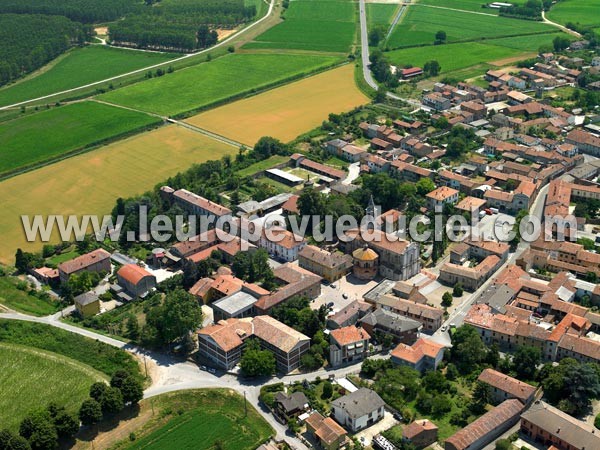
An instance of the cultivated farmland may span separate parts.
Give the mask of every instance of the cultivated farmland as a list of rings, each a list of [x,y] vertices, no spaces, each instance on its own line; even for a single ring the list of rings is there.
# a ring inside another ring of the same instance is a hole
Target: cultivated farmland
[[[317,126],[328,117],[328,113],[338,113],[349,110],[368,101],[367,97],[359,91],[355,85],[353,76],[354,68],[351,64],[278,88],[256,96],[226,105],[187,119],[188,123],[226,136],[248,145],[253,145],[262,136],[269,135],[285,141],[290,141],[300,134]]]
[[[483,4],[490,3],[485,0],[419,0],[418,4],[435,6],[439,7],[485,13],[486,14],[493,14],[497,15],[499,13],[499,9],[489,8],[482,8]],[[517,4],[522,2],[512,2],[510,3]]]
[[[597,0],[562,0],[554,4],[550,10],[546,15],[547,18],[558,23],[565,24],[569,22],[582,24],[580,25],[600,26],[600,5]]]
[[[142,449],[161,449],[168,448],[204,450],[213,449],[217,446],[226,450],[253,450],[273,434],[273,430],[252,406],[248,407],[248,415],[244,415],[244,400],[240,395],[232,391],[223,389],[203,389],[162,395],[154,399],[155,407],[185,411],[180,415],[171,416],[169,421],[133,443],[124,442],[117,448]],[[156,423],[149,423],[156,427]]]
[[[65,406],[70,412],[75,412],[83,399],[88,396],[89,388],[93,382],[105,379],[102,374],[78,362],[53,353],[46,352],[39,350],[0,342],[0,364],[2,376],[0,378],[0,391],[4,394],[0,395],[0,423],[13,431],[17,431],[20,421],[30,410],[43,407],[53,401]]]
[[[393,19],[395,14],[398,10],[398,4],[372,3],[367,3],[366,6],[366,11],[368,22],[369,28],[380,25],[390,25]]]
[[[0,242],[0,262],[13,264],[16,247],[31,250],[39,250],[42,246],[41,242],[26,243],[20,220],[20,214],[109,214],[116,198],[141,194],[162,180],[196,163],[219,158],[226,154],[235,154],[237,149],[206,137],[198,133],[174,125],[160,128],[68,159],[0,182],[0,197],[3,201],[3,213],[0,218],[0,234],[4,237]]]
[[[70,152],[137,129],[159,123],[159,119],[143,114],[93,102],[82,102],[45,111],[0,124],[0,141],[2,145],[0,152],[0,174],[16,170],[25,166],[43,162]]]
[[[102,100],[143,110],[168,115],[173,115],[208,106],[217,102],[224,101],[234,96],[244,94],[303,73],[307,73],[318,68],[334,64],[339,58],[327,56],[258,54],[232,54],[213,61],[177,71],[171,74],[138,83],[100,96]]]
[[[547,32],[551,32],[555,29],[546,24],[538,22],[475,14],[464,12],[415,6],[409,8],[401,23],[397,25],[389,40],[388,44],[391,48],[433,44],[436,32],[442,30],[446,32],[448,42],[471,40],[477,40],[481,38],[488,38]]]
[[[355,19],[356,11],[356,5],[348,0],[318,2],[309,0],[294,0],[290,5],[285,14],[285,21],[268,30],[243,48],[300,49],[333,52],[348,52],[353,41],[356,31]]]
[[[88,46],[83,48],[74,49],[25,79],[14,84],[0,89],[0,107],[74,88],[169,60],[171,56],[166,54],[117,49],[104,46]]]

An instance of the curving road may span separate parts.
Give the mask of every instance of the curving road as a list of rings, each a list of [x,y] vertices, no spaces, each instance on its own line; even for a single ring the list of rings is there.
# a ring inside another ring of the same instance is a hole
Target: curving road
[[[181,57],[165,62],[149,66],[129,72],[77,87],[32,99],[9,105],[0,107],[0,111],[22,106],[32,102],[40,101],[57,96],[96,86],[125,77],[146,72],[160,67],[164,67],[172,63],[188,59],[192,57],[204,54],[226,45],[244,33],[245,33],[264,21],[271,15],[275,4],[275,0],[270,0],[268,12],[265,15],[245,28],[223,40],[212,47],[196,52],[187,54]]]

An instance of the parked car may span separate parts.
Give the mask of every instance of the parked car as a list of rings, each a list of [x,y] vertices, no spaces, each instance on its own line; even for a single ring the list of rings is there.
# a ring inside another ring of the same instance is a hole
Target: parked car
[[[342,294],[343,299],[348,299],[348,295],[345,293]]]
[[[335,306],[334,302],[330,302],[326,305],[328,306],[326,307],[333,308],[334,304]]]
[[[209,368],[208,371],[209,373],[214,374],[216,373],[216,370],[213,368]]]
[[[207,371],[207,367],[202,365],[201,367],[200,365],[200,369],[203,371]]]

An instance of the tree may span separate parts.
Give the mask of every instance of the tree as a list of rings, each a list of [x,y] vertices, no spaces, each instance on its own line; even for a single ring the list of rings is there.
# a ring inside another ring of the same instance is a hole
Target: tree
[[[198,28],[197,37],[198,47],[203,48],[207,48],[215,44],[218,40],[218,33],[214,30],[210,30],[207,25],[202,25]]]
[[[100,401],[100,400],[108,388],[107,384],[103,382],[96,382],[91,385],[90,390],[90,397],[96,401]]]
[[[15,434],[11,431],[7,429],[2,429],[0,432],[0,449],[7,450],[28,450],[31,448],[27,440],[21,436]]]
[[[69,438],[74,436],[79,431],[79,422],[78,418],[68,412],[64,406],[59,406],[56,404],[52,403],[46,408],[54,425],[59,438]]]
[[[447,38],[447,35],[445,31],[437,31],[435,35],[435,40],[441,43],[441,42],[445,42]]]
[[[480,414],[484,412],[486,405],[491,402],[491,389],[489,385],[485,383],[478,381],[475,385],[472,396],[472,400],[470,408],[474,414]]]
[[[434,60],[433,60],[426,62],[424,66],[424,72],[430,76],[437,76],[441,70],[441,67],[438,61]]]
[[[83,401],[79,411],[79,419],[81,420],[82,424],[87,426],[95,424],[102,420],[102,412],[101,405],[97,401],[92,398],[90,398]]]
[[[136,316],[132,314],[128,318],[126,324],[126,332],[128,337],[133,340],[136,341],[139,337],[140,330],[138,321]]]
[[[596,399],[600,397],[600,378],[599,374],[600,370],[597,364],[583,364],[571,358],[563,358],[557,366],[551,364],[547,364],[540,370],[539,378],[544,389],[545,395],[549,402],[557,406],[564,411],[568,413],[583,412],[588,408],[592,399]]]
[[[274,155],[285,155],[289,154],[288,146],[277,139],[268,136],[266,137],[261,137],[254,147],[253,151],[256,156],[261,160],[266,159]]]
[[[511,441],[507,439],[499,439],[495,444],[495,449],[498,450],[509,450],[513,447]]]
[[[58,444],[58,435],[49,413],[46,411],[39,411],[26,416],[21,423],[19,429],[19,434],[28,441],[32,449],[33,450],[51,450],[57,448]]]
[[[260,345],[256,340],[252,339],[247,342],[245,351],[240,361],[240,366],[243,373],[248,377],[269,376],[274,374],[276,369],[276,363],[274,355],[269,351],[265,350],[261,350]]]
[[[143,397],[143,387],[140,380],[124,370],[119,370],[111,377],[110,385],[115,388],[118,388],[121,392],[124,403],[128,403],[137,404]]]
[[[451,293],[447,291],[447,292],[444,293],[442,297],[442,301],[441,305],[444,307],[448,307],[452,305],[453,297]]]
[[[426,178],[424,177],[415,183],[415,186],[417,195],[422,197],[436,189],[435,188],[435,185],[431,179],[430,178]]]
[[[568,38],[560,36],[558,36],[554,38],[553,43],[554,49],[557,53],[558,52],[562,51],[568,48],[570,44],[570,40]]]
[[[463,294],[463,288],[461,283],[459,282],[453,287],[452,296],[457,297],[461,297]]]
[[[595,418],[594,422],[594,426],[598,429],[600,429],[600,412]]]
[[[384,28],[380,26],[373,28],[369,33],[368,37],[369,45],[373,47],[374,47],[378,46],[380,42],[381,42],[385,39],[386,33],[386,32],[385,28]]]
[[[533,380],[537,371],[537,366],[541,363],[542,355],[540,348],[529,346],[518,347],[513,357],[513,363],[516,374],[519,379]]]
[[[323,387],[322,396],[320,396],[324,399],[328,399],[332,397],[333,393],[333,387],[330,381],[325,381]]]
[[[480,338],[476,329],[470,325],[464,325],[456,329],[452,337],[451,361],[456,365],[460,373],[467,374],[478,370],[480,364],[486,360],[488,351],[487,348]]]
[[[121,392],[118,388],[108,387],[102,396],[99,402],[104,416],[108,417],[116,414],[122,410],[124,406],[124,401]]]

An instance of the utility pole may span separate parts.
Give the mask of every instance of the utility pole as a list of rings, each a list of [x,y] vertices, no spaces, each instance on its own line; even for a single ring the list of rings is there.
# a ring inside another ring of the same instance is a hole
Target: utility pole
[[[245,413],[245,417],[247,417],[247,404],[246,395],[246,391],[244,391],[244,405]]]
[[[145,377],[148,378],[147,365],[146,357],[147,356],[143,355],[143,358],[145,370]]]

